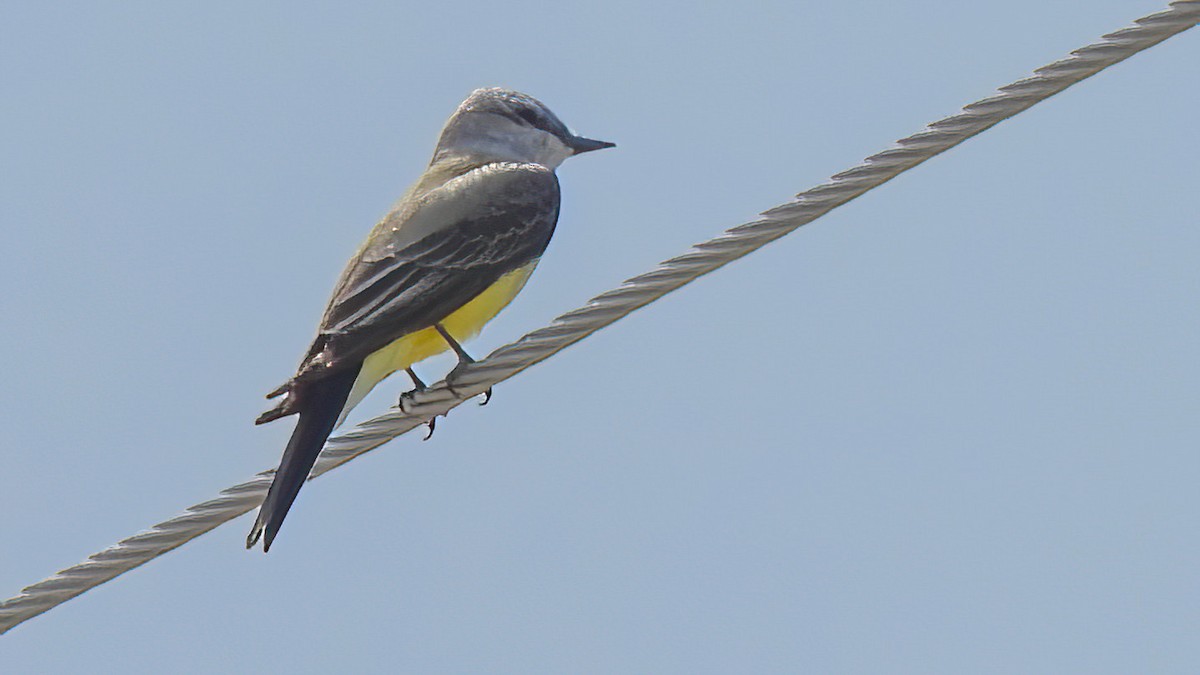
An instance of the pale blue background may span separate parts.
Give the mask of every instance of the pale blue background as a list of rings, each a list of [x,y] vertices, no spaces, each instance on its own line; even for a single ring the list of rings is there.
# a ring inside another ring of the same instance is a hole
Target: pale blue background
[[[498,388],[492,406],[456,410],[429,444],[407,436],[307,487],[270,556],[243,551],[247,516],[0,637],[0,669],[7,673],[652,672],[1194,672],[1200,668],[1200,419],[1200,233],[1196,216],[1200,31],[1171,40],[952,151],[815,224],[635,315]],[[442,121],[472,88],[503,83],[542,98],[579,132],[620,144],[562,167],[564,208],[558,233],[526,293],[470,347],[481,355],[683,249],[780,202],[966,103],[1162,5],[1159,0],[1023,0],[1000,3],[873,2],[683,3],[241,3],[7,4],[0,12],[0,190],[3,384],[0,388],[0,596],[33,582],[276,462],[291,422],[253,428],[265,394],[293,371],[345,258],[426,162]],[[362,405],[361,416],[383,411],[407,384],[398,380]],[[421,369],[435,380],[451,363],[442,359]]]

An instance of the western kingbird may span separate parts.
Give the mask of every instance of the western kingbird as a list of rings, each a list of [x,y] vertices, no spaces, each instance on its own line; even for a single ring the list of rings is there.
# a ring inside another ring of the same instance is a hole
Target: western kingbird
[[[462,364],[472,360],[458,343],[473,336],[515,297],[525,284],[552,236],[559,213],[560,192],[554,171],[567,157],[615,145],[574,135],[548,108],[532,97],[509,89],[493,88],[474,91],[447,121],[427,170],[376,227],[342,273],[320,323],[318,334],[293,377],[267,397],[285,396],[279,405],[257,418],[257,425],[298,413],[299,418],[246,544],[249,549],[264,535],[264,552],[268,550],[330,433],[377,383],[397,370],[406,369],[418,390],[424,387],[410,366],[452,348]]]

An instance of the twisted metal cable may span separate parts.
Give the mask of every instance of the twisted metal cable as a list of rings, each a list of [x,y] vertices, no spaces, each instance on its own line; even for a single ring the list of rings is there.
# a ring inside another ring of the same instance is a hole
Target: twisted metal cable
[[[1200,20],[1200,0],[1176,0],[1165,10],[1136,20],[1134,25],[1104,36],[1101,40],[1072,52],[1068,57],[1038,69],[1033,75],[1000,88],[999,93],[966,106],[960,113],[932,123],[925,130],[898,141],[897,146],[867,158],[858,166],[832,176],[830,180],[797,195],[793,200],[762,213],[760,219],[733,228],[595,298],[460,371],[454,382],[454,394],[443,381],[416,395],[404,411],[393,411],[363,423],[353,430],[329,440],[309,479],[316,477],[407,432],[433,416],[444,414],[469,398],[539,362],[664,295],[795,230],[915,166],[1084,79],[1197,24]],[[217,498],[190,507],[181,514],[119,542],[80,563],[22,590],[20,594],[0,604],[0,634],[31,618],[151,560],[257,507],[265,496],[274,470],[267,470],[245,482],[223,490]]]

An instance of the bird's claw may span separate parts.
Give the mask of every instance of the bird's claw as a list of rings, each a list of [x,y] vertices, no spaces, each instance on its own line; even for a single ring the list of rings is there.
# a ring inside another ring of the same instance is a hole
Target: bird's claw
[[[406,414],[410,414],[409,406],[415,397],[416,394],[423,390],[420,388],[414,388],[414,389],[404,392],[399,396],[396,407],[402,412]]]
[[[411,414],[406,404],[411,401],[417,391],[421,389],[414,389],[401,394],[397,403],[397,408],[406,415]],[[430,439],[434,433],[436,416],[427,420],[424,424],[428,427],[428,431],[422,440],[426,441]]]
[[[461,373],[462,369],[469,363],[461,363],[449,372],[445,379],[446,387],[456,398],[465,399],[467,397],[459,392],[459,390],[455,387],[454,382]],[[479,405],[487,405],[491,400],[494,388],[490,387],[480,394],[483,398]]]
[[[424,391],[428,388],[423,381],[419,379],[412,370],[408,368],[408,372],[414,383],[414,389],[402,393],[398,401],[397,406],[403,413],[410,414],[408,409],[406,403],[411,401],[417,393]],[[424,423],[429,430],[422,440],[427,441],[433,436],[436,425],[436,415]]]

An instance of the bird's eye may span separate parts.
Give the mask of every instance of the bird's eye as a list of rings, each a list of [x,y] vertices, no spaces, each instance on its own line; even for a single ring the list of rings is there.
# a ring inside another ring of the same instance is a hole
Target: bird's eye
[[[536,128],[540,128],[542,125],[538,115],[532,110],[528,108],[521,108],[517,111],[517,115],[528,124]]]

